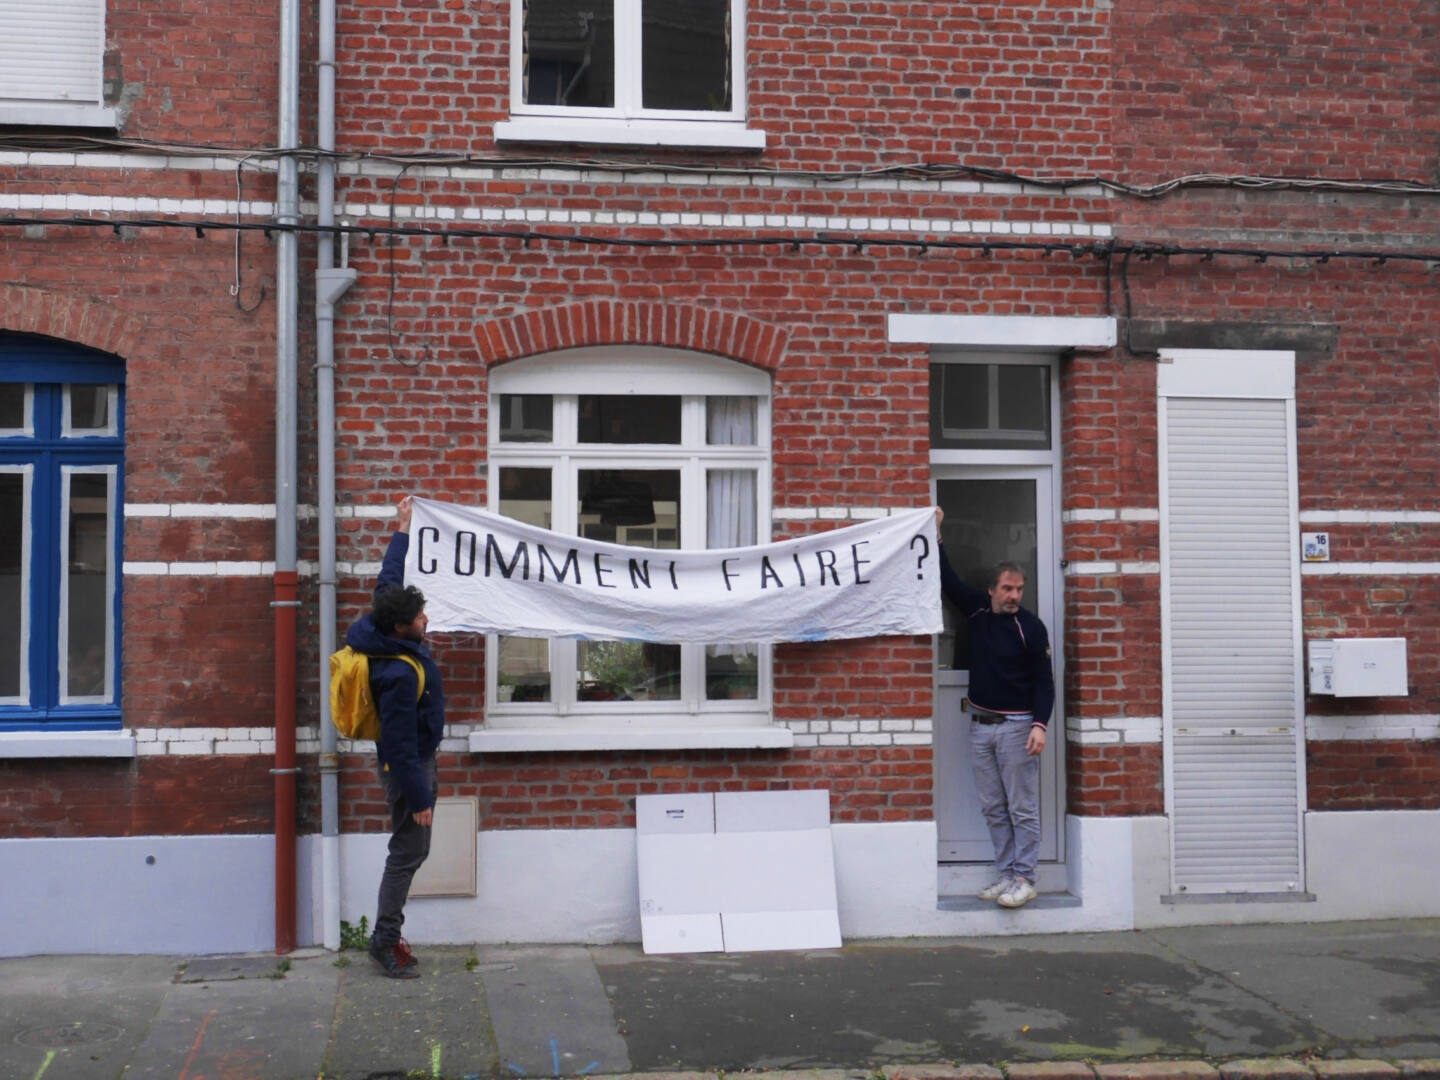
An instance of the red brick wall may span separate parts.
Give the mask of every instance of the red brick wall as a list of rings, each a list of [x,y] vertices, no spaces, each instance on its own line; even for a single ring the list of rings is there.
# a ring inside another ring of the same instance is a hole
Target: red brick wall
[[[1084,816],[1118,816],[1164,814],[1163,759],[1160,744],[1140,744],[1127,746],[1071,745],[1066,752],[1067,784],[1067,811]]]
[[[502,754],[482,756],[440,753],[438,763],[442,795],[478,796],[482,829],[599,828],[635,827],[635,796],[662,793],[829,789],[831,820],[839,822],[905,821],[927,814],[932,802],[932,754],[929,746],[914,747],[816,748],[787,751],[712,751]],[[371,755],[347,755],[343,760],[342,801],[346,808],[346,828],[370,832],[391,828]]]
[[[1311,742],[1307,748],[1307,782],[1308,806],[1312,810],[1440,809],[1440,745],[1433,741],[1406,740]]]

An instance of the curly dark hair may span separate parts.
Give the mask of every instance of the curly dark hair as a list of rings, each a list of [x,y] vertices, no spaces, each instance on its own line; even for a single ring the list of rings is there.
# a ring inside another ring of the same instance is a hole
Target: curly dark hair
[[[412,622],[425,608],[425,596],[416,586],[393,586],[380,590],[375,596],[372,609],[375,625],[383,634],[392,635],[396,626]]]

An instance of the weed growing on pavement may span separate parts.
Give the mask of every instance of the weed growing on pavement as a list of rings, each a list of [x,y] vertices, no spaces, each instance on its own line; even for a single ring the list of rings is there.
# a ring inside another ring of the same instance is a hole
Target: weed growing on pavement
[[[341,920],[340,925],[340,939],[341,949],[368,949],[370,938],[367,916],[362,915],[357,925]]]
[[[478,955],[472,952],[467,958],[465,962],[466,971],[473,972],[479,967],[479,960]]]
[[[351,962],[349,957],[341,954],[333,962],[333,966],[340,968],[344,968],[349,966]]]
[[[286,957],[281,959],[277,964],[276,970],[269,977],[273,979],[281,979],[292,969],[292,962],[290,958]]]

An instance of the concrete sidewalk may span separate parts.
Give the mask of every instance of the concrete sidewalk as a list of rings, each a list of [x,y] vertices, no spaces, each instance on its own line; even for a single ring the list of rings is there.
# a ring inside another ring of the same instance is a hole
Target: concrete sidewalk
[[[422,979],[387,981],[363,954],[187,958],[94,956],[0,959],[0,1077],[33,1080],[115,1079],[216,1080],[413,1077],[485,1078],[756,1070],[841,1070],[834,1078],[883,1072],[895,1080],[1094,1080],[1250,1080],[1383,1080],[1405,1076],[1440,1078],[1440,920],[1204,928],[1065,936],[861,942],[822,952],[646,957],[638,946],[420,947]]]

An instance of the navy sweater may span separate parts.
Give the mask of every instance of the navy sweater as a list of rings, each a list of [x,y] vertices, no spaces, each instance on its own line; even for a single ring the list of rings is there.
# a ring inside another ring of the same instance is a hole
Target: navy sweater
[[[349,628],[345,643],[370,656],[371,683],[382,730],[376,748],[380,763],[387,767],[399,784],[411,813],[433,807],[437,794],[431,788],[425,764],[434,756],[444,731],[444,697],[440,672],[426,644],[381,634],[369,612]],[[375,590],[403,584],[403,567],[410,537],[405,533],[394,534],[387,548]],[[405,660],[382,658],[405,652],[420,662],[425,673],[425,688],[417,703],[417,674]]]
[[[968,584],[953,570],[941,544],[939,551],[942,589],[945,597],[968,622],[970,633],[970,680],[968,696],[972,705],[995,712],[1032,712],[1034,725],[1047,726],[1053,708],[1055,691],[1047,630],[1041,620],[1023,607],[1013,615],[993,612],[989,594]]]

